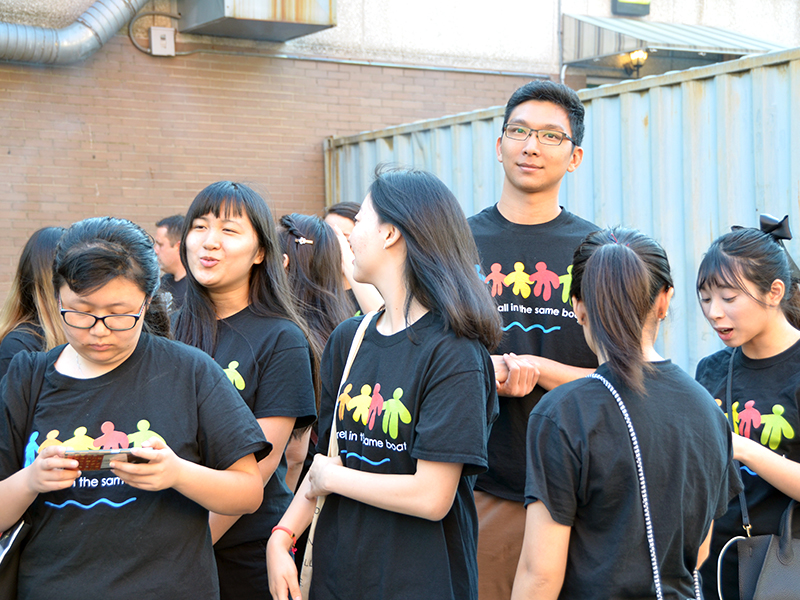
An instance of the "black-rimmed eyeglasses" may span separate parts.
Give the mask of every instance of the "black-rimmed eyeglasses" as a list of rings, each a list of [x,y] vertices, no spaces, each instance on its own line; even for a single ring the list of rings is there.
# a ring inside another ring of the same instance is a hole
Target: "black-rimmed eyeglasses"
[[[61,300],[59,297],[59,311],[65,323],[69,326],[78,329],[92,329],[98,321],[102,322],[105,327],[112,331],[126,331],[134,328],[144,312],[147,300],[146,296],[138,313],[139,314],[124,314],[118,315],[114,314],[101,317],[88,313],[79,311],[64,309],[62,307]]]
[[[537,140],[544,145],[557,146],[561,144],[565,138],[577,146],[574,140],[564,132],[556,130],[536,130],[524,126],[513,124],[507,124],[504,128],[506,137],[512,140],[519,141],[527,141],[532,134],[536,134]]]

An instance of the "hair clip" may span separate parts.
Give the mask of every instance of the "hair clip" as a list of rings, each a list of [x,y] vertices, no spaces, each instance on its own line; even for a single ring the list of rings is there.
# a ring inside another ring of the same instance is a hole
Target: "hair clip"
[[[295,239],[295,242],[301,245],[310,244],[314,245],[313,244],[313,240],[306,239],[306,238],[301,236]]]

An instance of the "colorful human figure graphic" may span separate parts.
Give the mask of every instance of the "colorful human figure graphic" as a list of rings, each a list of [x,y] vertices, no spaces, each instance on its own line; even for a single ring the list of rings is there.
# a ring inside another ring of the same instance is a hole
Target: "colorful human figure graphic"
[[[155,432],[150,430],[150,421],[143,419],[137,423],[137,432],[128,435],[128,439],[133,448],[137,448],[141,447],[143,442],[149,440],[154,437],[158,439],[166,445],[165,439]]]
[[[86,435],[87,431],[87,427],[79,427],[74,430],[74,436],[64,442],[65,446],[70,447],[77,451],[90,450],[95,450],[94,439]]]
[[[384,400],[380,393],[380,383],[376,383],[372,395],[368,413],[368,426],[369,430],[373,429],[375,423],[376,417],[381,415],[383,411]]]
[[[494,297],[502,294],[503,290],[503,283],[506,277],[501,271],[501,263],[493,263],[491,266],[491,272],[484,280],[485,283],[492,283],[491,294]]]
[[[778,448],[783,437],[790,439],[794,438],[794,431],[789,422],[782,416],[785,410],[783,406],[775,404],[772,408],[772,415],[761,415],[763,426],[760,440],[762,445],[767,445],[770,449],[775,450]]]
[[[94,444],[96,448],[108,450],[128,448],[129,444],[129,440],[127,434],[116,430],[112,421],[106,421],[101,426],[102,435],[94,440]]]
[[[351,400],[351,396],[349,394],[353,387],[351,383],[348,383],[341,394],[338,399],[338,416],[340,421],[344,419],[345,410],[348,404]]]
[[[739,412],[738,417],[738,425],[739,435],[749,438],[750,437],[751,429],[760,427],[762,421],[760,412],[754,408],[755,400],[750,400],[745,403],[745,409]]]
[[[39,447],[36,442],[39,432],[34,430],[29,437],[28,443],[26,444],[24,454],[24,467],[30,466],[34,461],[36,457]]]
[[[733,432],[739,435],[739,418],[740,420],[738,409],[741,404],[737,401],[732,404],[732,408]],[[726,411],[725,415],[728,417],[728,413]]]
[[[240,366],[238,361],[231,361],[227,368],[223,369],[225,373],[233,385],[240,391],[245,389],[245,381],[241,375],[236,369]]]
[[[366,426],[370,406],[372,402],[371,394],[372,388],[370,385],[366,384],[362,386],[360,394],[351,398],[350,399],[347,404],[347,409],[353,411],[351,416],[355,422],[361,421]]]
[[[548,270],[545,262],[538,262],[535,266],[536,272],[529,276],[529,281],[534,284],[534,295],[542,297],[544,301],[549,301],[551,296],[552,291],[558,288],[560,284],[560,277],[555,273]]]
[[[57,439],[58,434],[59,436],[59,431],[54,429],[50,431],[46,434],[46,438],[40,445],[38,451],[39,453],[43,449],[49,446],[58,445],[63,445],[63,443]]]
[[[407,424],[411,422],[411,415],[407,408],[400,401],[404,391],[400,388],[395,388],[392,399],[388,400],[384,403],[384,412],[382,424],[383,431],[393,439],[397,439],[400,420]]]
[[[516,262],[514,265],[514,272],[506,276],[503,282],[507,287],[513,285],[512,292],[516,295],[520,295],[524,298],[528,298],[530,296],[531,290],[529,283],[529,275],[524,272],[525,265],[521,262]]]
[[[570,293],[572,278],[572,273],[573,265],[570,265],[567,269],[567,273],[563,275],[558,278],[561,286],[562,286],[562,293],[561,298],[563,303],[571,303]]]

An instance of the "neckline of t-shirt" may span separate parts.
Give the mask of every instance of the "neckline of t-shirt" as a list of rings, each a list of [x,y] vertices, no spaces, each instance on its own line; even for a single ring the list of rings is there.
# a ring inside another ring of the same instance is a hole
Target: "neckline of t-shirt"
[[[93,388],[109,384],[125,376],[135,365],[139,363],[144,352],[145,345],[151,343],[150,336],[152,335],[142,331],[136,347],[133,352],[124,362],[105,374],[93,378],[83,379],[71,377],[60,372],[55,367],[55,363],[66,345],[60,346],[52,350],[54,357],[52,362],[47,366],[46,376],[59,380],[70,387],[80,387]]]
[[[559,205],[560,211],[558,215],[553,219],[544,223],[532,224],[520,224],[512,222],[505,218],[499,210],[496,203],[492,208],[490,214],[494,221],[505,230],[521,232],[544,231],[549,229],[561,227],[571,216],[570,212],[562,206]]]
[[[770,357],[761,359],[754,359],[746,356],[743,351],[737,352],[737,356],[735,364],[742,367],[755,370],[763,369],[772,367],[782,362],[793,359],[800,350],[800,340],[782,352]]]
[[[384,347],[392,346],[402,342],[414,338],[409,336],[410,331],[415,333],[420,332],[431,325],[433,321],[433,312],[429,311],[408,327],[398,332],[388,336],[381,334],[377,329],[377,324],[378,318],[386,311],[382,308],[375,316],[370,323],[364,338],[379,346]]]

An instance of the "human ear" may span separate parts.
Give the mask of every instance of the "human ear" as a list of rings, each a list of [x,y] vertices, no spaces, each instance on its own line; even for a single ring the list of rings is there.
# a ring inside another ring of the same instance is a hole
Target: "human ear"
[[[497,140],[496,145],[496,154],[498,162],[503,163],[501,147],[502,137],[501,135]]]
[[[385,235],[384,249],[389,249],[402,239],[402,235],[399,229],[393,225],[387,224],[387,229]]]
[[[573,311],[580,326],[586,325],[587,315],[584,302],[582,300],[578,300],[576,296],[572,296]]]
[[[287,254],[285,253],[283,253],[283,268],[286,269],[288,268],[289,264],[289,258]]]
[[[581,164],[584,152],[583,148],[576,146],[573,151],[570,160],[567,170],[569,172],[573,172]]]
[[[767,294],[765,299],[768,305],[775,307],[779,306],[786,292],[784,281],[777,279],[772,282],[770,290]]]

